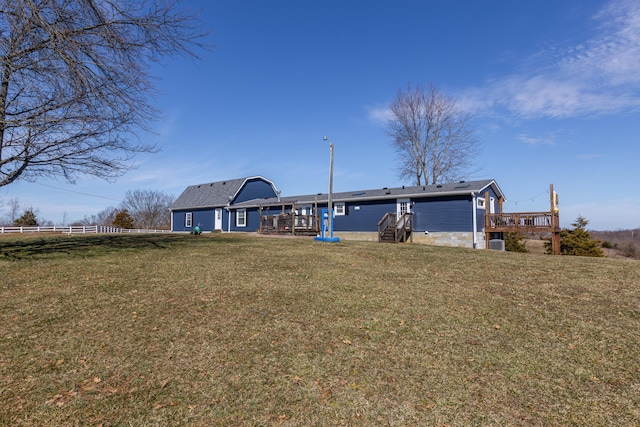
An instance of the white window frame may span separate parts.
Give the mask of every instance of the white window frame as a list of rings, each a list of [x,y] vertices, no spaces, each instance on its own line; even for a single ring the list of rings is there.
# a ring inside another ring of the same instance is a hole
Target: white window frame
[[[334,216],[342,216],[346,215],[346,207],[344,202],[339,202],[334,204]]]
[[[193,221],[193,213],[191,212],[186,212],[185,215],[185,227],[192,227]]]
[[[239,209],[237,210],[236,211],[236,227],[246,227],[247,225],[247,214],[246,209]]]
[[[486,209],[486,201],[484,197],[477,197],[476,201],[476,205],[478,209]]]

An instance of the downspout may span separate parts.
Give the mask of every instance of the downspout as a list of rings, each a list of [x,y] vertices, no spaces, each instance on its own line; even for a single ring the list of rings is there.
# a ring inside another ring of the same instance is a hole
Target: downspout
[[[227,211],[227,223],[228,227],[227,228],[227,233],[230,233],[231,216],[230,207],[231,203],[233,199],[233,196],[227,196],[228,202],[225,208]]]
[[[471,193],[472,199],[472,209],[473,237],[473,248],[476,249],[477,247],[477,232],[476,234],[477,226],[477,203],[475,191]]]

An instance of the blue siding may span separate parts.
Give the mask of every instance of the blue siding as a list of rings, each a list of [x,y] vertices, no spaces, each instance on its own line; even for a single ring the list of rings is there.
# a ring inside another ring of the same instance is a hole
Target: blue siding
[[[473,227],[472,214],[472,199],[468,196],[460,196],[458,197],[445,197],[418,199],[412,199],[411,210],[414,214],[414,231],[472,231]],[[346,215],[334,217],[334,231],[343,231],[366,232],[377,231],[377,225],[386,213],[396,213],[397,203],[395,199],[390,200],[370,201],[359,203],[349,203],[345,204]],[[482,219],[478,226],[480,230],[484,224],[484,213],[482,213]]]
[[[246,208],[246,227],[237,227],[236,224],[237,213],[237,209],[231,209],[231,219],[230,231],[235,232],[254,232],[258,230],[260,226],[260,213],[258,208]],[[225,231],[227,230],[225,227]]]
[[[238,193],[233,203],[239,203],[250,200],[262,198],[268,198],[277,197],[272,185],[262,180],[262,179],[257,178],[255,179],[248,180]]]
[[[396,200],[382,200],[380,201],[370,201],[358,203],[345,203],[345,216],[335,216],[334,223],[334,231],[352,231],[356,232],[377,231],[377,224],[383,218],[386,213],[396,213]]]
[[[211,207],[206,209],[182,210],[172,212],[173,218],[173,231],[180,232],[191,232],[194,226],[199,225],[202,231],[209,231],[213,230],[215,217],[215,210]],[[192,212],[192,227],[185,227],[185,218],[187,212]],[[224,212],[223,217],[224,219]]]
[[[489,213],[490,205],[490,198],[494,198],[494,203],[495,213],[499,213],[500,209],[498,197],[492,186],[476,196],[485,199],[485,209],[477,209],[476,213],[477,223],[477,231],[482,231],[485,226],[485,214]],[[488,193],[489,198],[485,198],[485,193]]]
[[[417,199],[412,207],[412,211],[414,214],[414,231],[432,231],[436,232],[443,231],[460,232],[472,231],[473,227],[472,202],[471,198],[466,196],[459,197],[441,197],[422,199]]]

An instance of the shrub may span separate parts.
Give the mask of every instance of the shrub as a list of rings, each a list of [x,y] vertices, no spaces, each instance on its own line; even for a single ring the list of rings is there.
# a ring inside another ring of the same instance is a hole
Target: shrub
[[[14,226],[35,227],[39,225],[37,220],[36,215],[32,209],[30,209],[25,211],[21,217],[15,219],[13,223]]]
[[[576,222],[572,223],[573,229],[564,229],[560,232],[561,244],[561,254],[565,255],[603,257],[604,253],[600,247],[600,241],[592,239],[589,232],[586,230],[587,220],[581,216],[577,217]],[[551,242],[545,242],[546,253],[551,253]]]
[[[132,229],[134,224],[133,218],[131,216],[128,211],[125,209],[118,212],[115,216],[113,223],[114,226],[126,229]]]
[[[508,232],[504,233],[505,245],[505,250],[507,251],[516,252],[527,253],[530,251],[526,247],[526,243],[522,242],[524,238],[520,233],[514,232]]]

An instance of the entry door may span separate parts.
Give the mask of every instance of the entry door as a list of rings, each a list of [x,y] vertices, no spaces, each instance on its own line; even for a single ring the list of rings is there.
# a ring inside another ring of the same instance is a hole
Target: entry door
[[[399,219],[403,214],[408,213],[410,213],[410,200],[411,199],[408,198],[404,199],[397,199],[397,215]]]
[[[221,208],[216,208],[215,211],[215,219],[214,230],[222,230],[222,217],[223,209]]]

